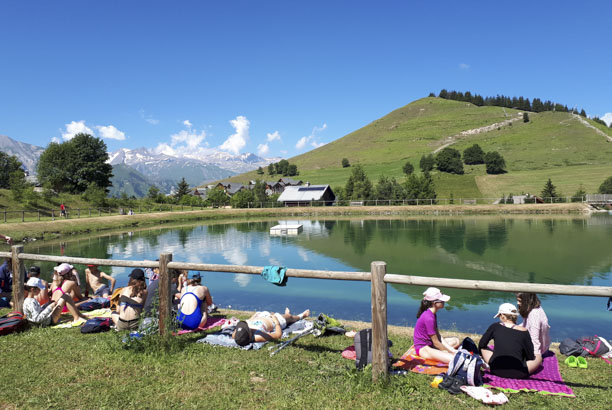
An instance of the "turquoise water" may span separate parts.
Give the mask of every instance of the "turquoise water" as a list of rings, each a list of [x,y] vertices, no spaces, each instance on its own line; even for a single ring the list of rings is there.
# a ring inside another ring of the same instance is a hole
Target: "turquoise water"
[[[367,219],[273,220],[149,230],[123,234],[86,238],[53,245],[33,243],[26,246],[25,252],[59,255],[140,260],[158,258],[161,252],[172,252],[174,261],[262,266],[272,264],[295,268],[346,271],[368,271],[373,260],[386,261],[388,273],[438,277],[544,283],[612,286],[612,216],[597,215],[593,217],[427,217],[415,219]],[[203,281],[211,290],[215,302],[221,306],[247,310],[282,310],[287,305],[297,312],[307,308],[341,318],[370,321],[370,283],[359,282],[290,278],[286,287],[277,287],[254,275],[206,272]],[[553,340],[596,333],[612,338],[612,313],[606,310],[606,298],[540,295],[549,318]],[[439,314],[440,327],[482,333],[493,320],[499,303],[515,301],[511,293],[442,289],[452,297],[445,311]],[[388,319],[390,324],[414,326],[416,312],[424,287],[388,285]],[[304,224],[304,230],[298,236],[269,236],[270,227],[284,222]],[[105,271],[117,278],[119,286],[127,282],[128,268],[106,267]],[[53,264],[41,264],[45,275],[49,276]]]

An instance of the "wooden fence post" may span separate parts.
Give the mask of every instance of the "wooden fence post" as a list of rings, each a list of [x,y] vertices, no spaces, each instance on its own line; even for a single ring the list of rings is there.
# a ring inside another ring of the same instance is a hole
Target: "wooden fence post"
[[[172,314],[171,310],[172,306],[171,281],[171,276],[168,267],[167,268],[168,263],[172,261],[172,253],[161,253],[159,260],[159,286],[158,290],[159,296],[159,329],[160,335],[164,336],[167,334]]]
[[[12,261],[13,283],[12,295],[13,305],[13,310],[23,313],[24,291],[25,268],[22,260],[18,258],[18,255],[23,252],[23,245],[14,245],[12,248]]]
[[[386,284],[383,279],[386,273],[386,262],[375,261],[371,263],[371,295],[372,317],[372,375],[374,383],[381,378],[387,378],[388,374],[388,346],[387,323],[387,293]]]

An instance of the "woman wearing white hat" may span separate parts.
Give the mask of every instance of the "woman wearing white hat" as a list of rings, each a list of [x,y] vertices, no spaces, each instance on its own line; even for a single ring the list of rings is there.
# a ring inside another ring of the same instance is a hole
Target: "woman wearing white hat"
[[[447,338],[442,338],[438,330],[437,319],[436,315],[439,310],[444,309],[445,303],[450,300],[450,296],[444,294],[437,288],[430,287],[423,293],[424,297],[417,315],[417,320],[414,331],[414,344],[417,355],[427,359],[433,359],[445,363],[449,363],[453,358],[460,343],[459,339],[455,337]]]
[[[533,344],[529,333],[526,328],[517,325],[518,310],[513,304],[505,303],[500,305],[497,313],[493,318],[500,318],[499,322],[491,325],[481,338],[478,346],[484,360],[490,365],[491,373],[500,377],[522,379],[526,378],[538,368],[540,363],[536,362]],[[489,349],[488,344],[491,339],[495,342],[493,352]]]

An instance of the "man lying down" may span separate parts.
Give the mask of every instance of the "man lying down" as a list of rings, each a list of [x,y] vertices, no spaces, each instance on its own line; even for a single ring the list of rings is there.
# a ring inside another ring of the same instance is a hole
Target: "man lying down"
[[[251,343],[256,343],[281,339],[283,329],[297,321],[305,318],[310,315],[310,310],[308,309],[298,315],[292,315],[287,307],[284,314],[265,311],[261,312],[257,312],[247,320],[238,322],[234,331],[231,336],[239,346],[245,346]]]

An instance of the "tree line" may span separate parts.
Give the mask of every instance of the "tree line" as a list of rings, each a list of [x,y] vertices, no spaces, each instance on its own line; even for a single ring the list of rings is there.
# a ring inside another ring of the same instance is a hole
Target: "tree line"
[[[458,91],[442,89],[437,96],[437,97],[445,99],[468,102],[478,106],[497,106],[509,108],[513,108],[537,113],[547,111],[569,112],[580,115],[586,118],[588,113],[583,109],[579,110],[576,108],[568,108],[568,106],[548,100],[542,100],[538,97],[531,100],[522,96],[518,97],[511,97],[502,95],[490,96],[484,97],[478,94],[474,94],[469,91],[464,92]],[[590,119],[605,126],[609,126],[602,120],[596,116]],[[436,97],[436,94],[432,92],[428,95],[431,97]],[[612,122],[609,127],[612,128]]]
[[[454,174],[464,174],[464,169],[463,164],[472,165],[485,164],[487,174],[499,174],[506,173],[506,165],[504,157],[496,151],[484,152],[478,144],[475,144],[463,151],[463,160],[461,153],[457,150],[448,146],[435,155],[431,154],[422,156],[420,160],[420,167],[423,172],[429,172],[433,170],[435,166],[439,171]]]

